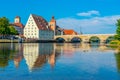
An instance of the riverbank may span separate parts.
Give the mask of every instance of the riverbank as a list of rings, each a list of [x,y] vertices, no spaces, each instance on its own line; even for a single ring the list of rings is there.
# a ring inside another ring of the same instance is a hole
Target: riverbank
[[[9,43],[13,42],[14,43],[18,43],[19,41],[18,40],[14,40],[6,39],[0,39],[0,43]]]
[[[0,39],[0,43],[12,43],[10,42],[15,43],[55,43],[57,41],[53,40],[23,40],[23,41],[16,39],[12,40],[8,39]]]
[[[118,40],[114,40],[110,42],[109,45],[109,46],[113,46],[120,47],[120,41]]]

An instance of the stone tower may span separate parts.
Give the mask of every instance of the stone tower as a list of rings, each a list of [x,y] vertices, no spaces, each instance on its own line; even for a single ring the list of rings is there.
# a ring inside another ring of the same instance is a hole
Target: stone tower
[[[18,16],[16,16],[14,22],[15,23],[20,23],[20,17]]]
[[[50,22],[49,23],[50,29],[54,31],[55,33],[56,27],[56,19],[55,21],[54,16],[52,16],[52,18]]]

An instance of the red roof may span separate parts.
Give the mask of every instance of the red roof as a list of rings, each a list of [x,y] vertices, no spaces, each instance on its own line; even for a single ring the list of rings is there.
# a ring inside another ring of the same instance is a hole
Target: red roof
[[[24,28],[24,25],[21,23],[15,23],[11,25],[16,26],[21,28]]]
[[[64,35],[73,35],[73,34],[77,35],[77,31],[76,33],[75,31],[71,29],[72,30],[66,30],[66,29],[62,32],[64,32]]]
[[[40,16],[34,15],[32,13],[32,16],[34,20],[37,25],[37,27],[41,30],[48,30],[48,28],[46,27],[48,24],[46,20]]]

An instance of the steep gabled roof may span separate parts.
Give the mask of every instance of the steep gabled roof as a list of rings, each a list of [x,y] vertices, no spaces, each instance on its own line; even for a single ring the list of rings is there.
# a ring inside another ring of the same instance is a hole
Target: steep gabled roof
[[[36,24],[40,31],[41,30],[48,30],[50,29],[45,26],[48,26],[48,24],[46,20],[42,17],[37,15],[31,14]]]

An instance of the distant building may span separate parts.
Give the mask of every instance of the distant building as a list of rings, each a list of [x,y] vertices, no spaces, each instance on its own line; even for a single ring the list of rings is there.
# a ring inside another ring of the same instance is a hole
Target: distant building
[[[29,17],[25,27],[24,28],[24,37],[28,39],[32,39],[45,40],[53,40],[55,35],[77,35],[77,31],[76,33],[75,31],[70,29],[71,30],[64,29],[56,25],[56,21],[53,15],[52,20],[51,18],[50,22],[48,22],[42,17],[37,15],[31,14]],[[17,24],[17,22],[21,22],[20,21],[17,17],[15,21]]]
[[[63,29],[58,26],[56,26],[55,35],[63,35],[63,30],[65,29]]]
[[[24,26],[21,22],[21,18],[18,16],[16,16],[14,20],[14,23],[10,24],[18,31],[19,36],[20,35],[24,34],[23,33]]]
[[[71,30],[66,29],[64,30],[63,31],[63,35],[77,35],[77,32],[73,31],[75,30],[69,29]]]
[[[56,21],[54,17],[55,16],[53,16],[49,23],[50,29],[54,31],[54,35],[63,35],[63,29],[56,25]]]
[[[47,21],[43,18],[42,17],[37,15],[31,14],[29,17],[29,18],[25,27],[24,28],[24,37],[28,39],[32,39],[45,40],[53,40],[54,38],[54,32],[53,29],[54,31],[54,26],[55,24],[51,22],[51,24],[50,22],[51,26],[49,26]]]

